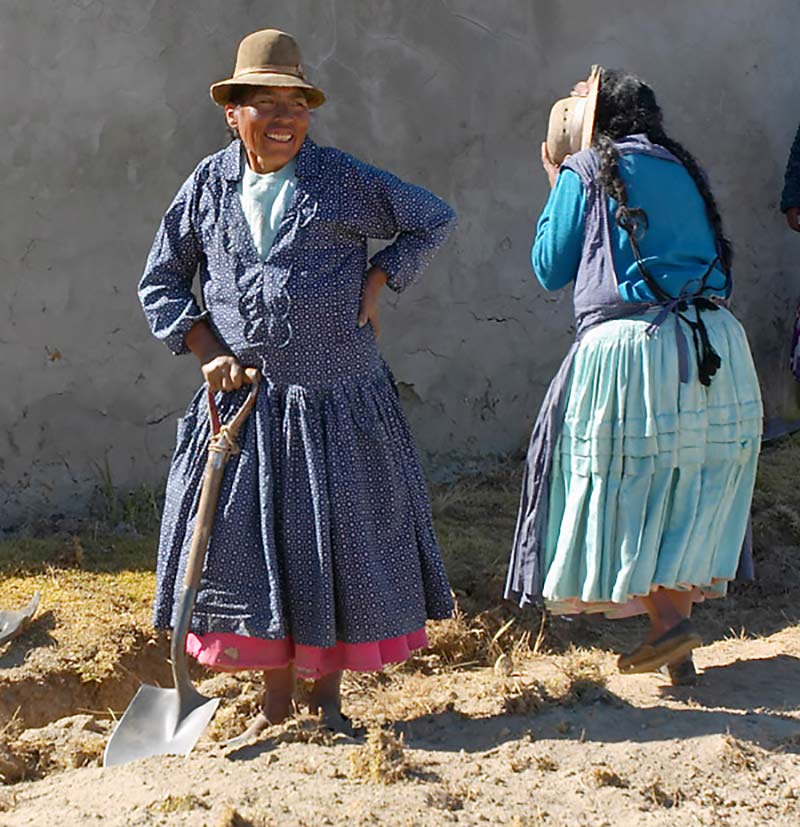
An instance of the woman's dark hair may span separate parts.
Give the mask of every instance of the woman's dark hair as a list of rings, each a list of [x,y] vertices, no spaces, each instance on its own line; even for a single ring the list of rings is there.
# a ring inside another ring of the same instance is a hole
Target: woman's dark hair
[[[245,103],[248,97],[253,90],[252,86],[239,84],[231,86],[228,94],[228,102],[235,105],[240,105]],[[229,140],[232,142],[240,138],[236,129],[226,125]]]
[[[632,134],[646,134],[650,141],[667,149],[681,162],[695,183],[704,201],[707,216],[715,236],[717,249],[724,272],[730,272],[733,254],[732,245],[724,234],[720,214],[704,173],[692,155],[680,144],[667,136],[663,127],[661,110],[656,101],[652,88],[636,76],[619,71],[602,69],[601,73],[592,146],[600,157],[599,180],[605,192],[617,201],[616,224],[630,234],[647,227],[647,216],[645,210],[628,206],[626,189],[620,175],[618,165],[619,155],[613,143]]]

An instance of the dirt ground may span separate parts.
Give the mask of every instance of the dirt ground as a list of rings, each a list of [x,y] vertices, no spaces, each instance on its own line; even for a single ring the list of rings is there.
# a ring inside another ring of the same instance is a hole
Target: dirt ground
[[[113,522],[47,523],[0,543],[0,607],[18,608],[35,588],[43,591],[42,610],[30,630],[0,650],[0,793],[0,825],[206,825],[210,827],[265,827],[269,825],[509,825],[513,827],[692,825],[800,825],[800,551],[800,496],[793,479],[800,453],[800,442],[787,441],[765,453],[754,510],[759,581],[736,589],[728,599],[699,607],[695,616],[707,643],[695,655],[703,676],[697,688],[672,689],[660,674],[621,677],[615,670],[615,657],[642,635],[642,621],[566,620],[519,612],[498,600],[509,533],[513,524],[518,477],[507,470],[435,491],[436,524],[461,610],[455,619],[430,626],[431,650],[382,674],[347,676],[344,709],[362,729],[356,737],[333,736],[304,714],[238,750],[224,746],[257,709],[258,676],[194,676],[204,694],[223,698],[216,717],[190,757],[159,757],[107,770],[99,766],[108,733],[141,682],[170,685],[167,641],[148,626],[155,526],[135,524],[140,511],[114,503]]]

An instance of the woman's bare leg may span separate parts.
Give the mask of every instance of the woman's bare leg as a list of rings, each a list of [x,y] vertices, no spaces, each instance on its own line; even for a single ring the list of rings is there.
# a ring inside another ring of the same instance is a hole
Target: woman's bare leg
[[[681,619],[690,618],[693,606],[693,592],[689,591],[668,590],[664,590],[665,594],[672,603],[677,613],[680,615]]]
[[[341,670],[323,676],[315,681],[309,697],[309,708],[312,715],[320,712],[335,711],[339,712],[341,707],[340,691],[342,675]]]
[[[264,672],[265,692],[262,708],[265,717],[270,724],[277,724],[282,722],[292,715],[295,689],[295,679],[293,665]]]
[[[312,714],[320,714],[326,726],[333,730],[350,735],[354,734],[352,724],[341,712],[341,696],[340,691],[343,672],[337,671],[323,676],[315,681],[309,699],[309,709]]]
[[[258,735],[270,726],[281,723],[291,716],[293,712],[295,681],[293,664],[283,668],[264,671],[265,690],[262,702],[262,709],[245,730],[239,735],[226,742],[228,746],[240,746]]]
[[[651,629],[646,642],[654,640],[661,636],[691,614],[692,602],[692,597],[690,592],[659,588],[641,600],[647,611],[651,624]]]

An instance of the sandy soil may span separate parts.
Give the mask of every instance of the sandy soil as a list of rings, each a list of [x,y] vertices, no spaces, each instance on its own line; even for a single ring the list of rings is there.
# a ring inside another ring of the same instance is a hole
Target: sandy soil
[[[252,711],[258,688],[244,679],[218,676],[203,682],[204,692],[225,697],[215,722],[190,758],[160,757],[109,770],[96,765],[110,725],[90,710],[40,728],[23,727],[11,742],[14,754],[27,750],[29,773],[41,777],[0,788],[0,825],[207,825],[213,827],[240,825],[485,825],[615,825],[799,825],[800,816],[800,626],[791,625],[764,638],[730,637],[698,650],[695,659],[704,672],[700,687],[671,690],[659,675],[619,677],[611,653],[598,649],[525,657],[513,665],[506,656],[495,668],[436,668],[425,672],[391,671],[384,677],[361,677],[348,682],[345,708],[368,732],[355,739],[327,735],[313,720],[302,717],[237,750],[226,749],[218,739],[233,734]],[[73,691],[55,681],[50,689],[56,697]],[[22,681],[24,666],[12,667]]]
[[[753,507],[757,581],[695,611],[698,626],[708,643],[695,656],[704,673],[698,688],[670,689],[660,675],[622,677],[615,671],[615,653],[629,649],[643,634],[643,622],[551,619],[501,603],[507,544],[513,531],[519,487],[519,465],[434,490],[435,525],[461,611],[454,619],[430,626],[431,649],[407,664],[370,676],[347,677],[344,709],[365,731],[356,738],[334,737],[303,715],[239,750],[224,746],[225,739],[240,732],[257,709],[259,689],[252,677],[193,675],[205,695],[222,697],[217,715],[189,758],[157,757],[118,768],[102,769],[99,762],[111,728],[141,683],[171,686],[167,640],[149,628],[157,524],[154,493],[113,499],[104,523],[46,524],[0,542],[0,606],[24,606],[34,589],[43,591],[42,609],[30,631],[0,650],[0,826],[167,825],[234,827],[504,825],[511,827],[800,826],[800,488],[796,483],[800,436],[764,448]]]

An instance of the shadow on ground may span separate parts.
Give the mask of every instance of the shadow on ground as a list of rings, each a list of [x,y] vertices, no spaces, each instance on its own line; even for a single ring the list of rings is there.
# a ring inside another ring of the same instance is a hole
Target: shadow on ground
[[[774,657],[742,661],[706,670],[698,687],[668,690],[663,693],[682,705],[640,707],[607,690],[593,702],[565,707],[557,704],[544,705],[539,711],[524,715],[506,713],[482,718],[472,718],[452,710],[423,716],[396,724],[395,729],[411,748],[452,751],[483,752],[529,734],[535,739],[565,739],[611,743],[647,743],[712,735],[729,735],[767,749],[800,753],[800,720],[786,713],[797,708],[800,682],[800,659],[783,655]],[[743,697],[758,698],[757,705],[748,706],[740,701]]]

